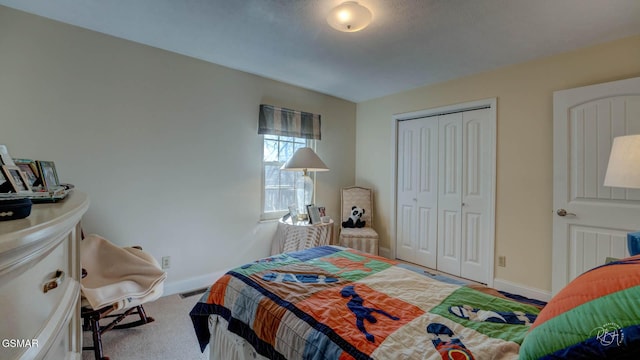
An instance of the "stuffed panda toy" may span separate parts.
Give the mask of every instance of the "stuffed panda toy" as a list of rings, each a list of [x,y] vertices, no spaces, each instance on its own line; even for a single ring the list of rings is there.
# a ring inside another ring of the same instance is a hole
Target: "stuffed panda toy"
[[[357,206],[353,206],[351,210],[350,216],[348,220],[342,222],[342,227],[345,228],[361,228],[365,226],[365,221],[361,220],[361,218],[365,212],[365,209],[362,209]]]

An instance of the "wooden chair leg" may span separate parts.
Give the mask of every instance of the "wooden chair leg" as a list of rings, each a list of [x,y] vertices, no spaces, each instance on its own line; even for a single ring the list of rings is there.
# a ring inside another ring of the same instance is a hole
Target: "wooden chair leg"
[[[97,310],[87,310],[82,312],[83,322],[83,330],[87,331],[92,330],[93,346],[83,347],[83,350],[94,350],[95,360],[109,360],[109,357],[104,356],[101,337],[103,333],[113,329],[123,329],[135,327],[155,321],[155,319],[146,315],[146,312],[141,304],[136,307],[131,308],[120,314],[111,314],[113,308],[107,307]],[[138,320],[122,324],[118,324],[128,316],[137,313],[140,319]],[[111,317],[115,318],[110,323],[105,326],[100,326],[99,320]]]
[[[109,360],[109,358],[104,356],[103,351],[101,337],[101,330],[99,322],[99,319],[91,317],[90,322],[92,330],[93,344],[94,355],[96,360]]]
[[[147,323],[155,321],[156,320],[151,317],[147,316],[145,311],[142,305],[138,305],[140,306],[137,306],[137,311],[139,315],[141,323]]]
[[[109,324],[104,331],[115,329],[125,329],[135,327],[149,323],[155,321],[155,319],[146,315],[146,314],[141,304],[139,306],[131,308],[124,313],[119,315],[111,315],[108,317],[117,317]],[[140,319],[138,320],[118,325],[125,317],[133,314],[136,313],[139,315]]]

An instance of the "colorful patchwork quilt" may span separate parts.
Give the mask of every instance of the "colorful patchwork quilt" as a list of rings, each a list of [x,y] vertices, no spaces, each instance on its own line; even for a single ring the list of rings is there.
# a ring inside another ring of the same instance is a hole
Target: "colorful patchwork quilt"
[[[419,269],[408,267],[395,261],[336,246],[324,246],[296,252],[276,255],[233,269],[216,282],[194,307],[190,313],[202,352],[209,342],[208,316],[213,315],[223,317],[228,323],[228,330],[246,339],[259,354],[271,359],[483,359],[517,359],[520,345],[539,311],[540,307],[512,300],[491,289],[441,281]]]

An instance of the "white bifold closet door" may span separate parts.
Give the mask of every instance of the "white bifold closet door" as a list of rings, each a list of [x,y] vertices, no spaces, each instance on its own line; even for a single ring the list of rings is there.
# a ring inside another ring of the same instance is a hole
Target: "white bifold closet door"
[[[397,258],[484,283],[488,282],[489,252],[493,250],[490,246],[493,192],[492,171],[493,139],[490,109],[481,109],[402,121],[398,124],[398,142],[397,241],[396,252]]]
[[[400,259],[432,268],[436,268],[437,258],[438,196],[438,124],[437,119],[430,121],[422,121],[418,119],[399,122],[398,126],[397,157],[398,176],[397,183],[397,189],[396,256]]]

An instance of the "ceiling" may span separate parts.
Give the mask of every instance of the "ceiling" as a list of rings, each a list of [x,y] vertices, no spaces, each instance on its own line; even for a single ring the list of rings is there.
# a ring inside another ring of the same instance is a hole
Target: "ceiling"
[[[341,0],[56,0],[0,0],[0,4],[70,24],[306,88],[355,102],[360,102],[410,89],[625,37],[640,34],[640,0],[358,0],[373,12],[373,20],[370,26],[359,32],[342,33],[328,26],[325,19],[331,8],[340,4]]]

